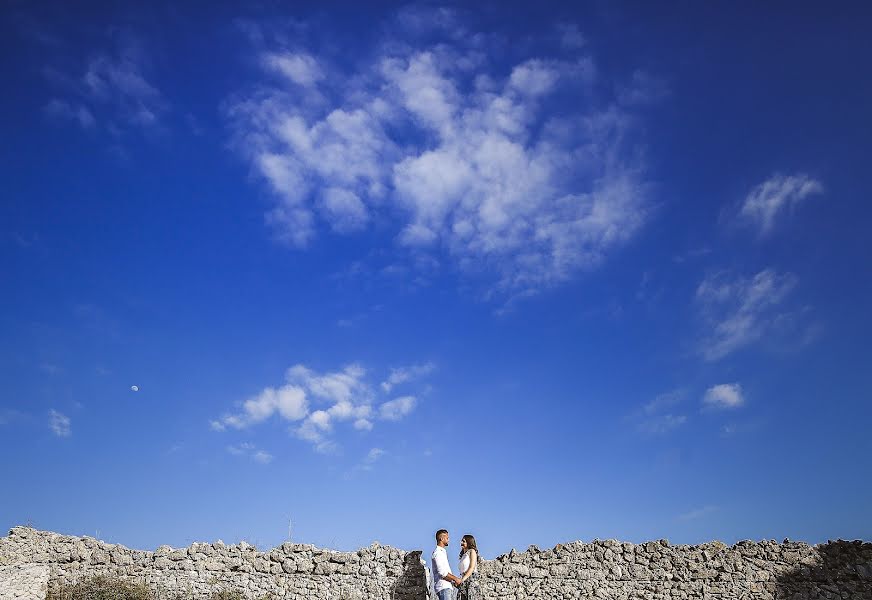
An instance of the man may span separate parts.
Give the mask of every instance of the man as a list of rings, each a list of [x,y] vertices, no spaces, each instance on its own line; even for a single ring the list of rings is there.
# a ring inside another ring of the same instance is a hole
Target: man
[[[449,544],[449,535],[448,531],[444,529],[440,529],[435,536],[437,545],[432,554],[431,559],[434,589],[439,600],[453,600],[454,596],[454,585],[459,584],[461,579],[452,574],[446,550]]]

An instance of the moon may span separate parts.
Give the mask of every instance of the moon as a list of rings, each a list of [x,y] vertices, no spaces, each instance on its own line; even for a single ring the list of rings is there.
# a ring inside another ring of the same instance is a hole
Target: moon
[[[136,385],[132,385],[130,389],[134,392],[138,392],[139,391],[139,387]]]

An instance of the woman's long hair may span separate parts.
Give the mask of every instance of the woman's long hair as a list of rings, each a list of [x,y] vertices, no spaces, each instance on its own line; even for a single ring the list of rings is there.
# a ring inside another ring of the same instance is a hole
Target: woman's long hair
[[[476,551],[478,555],[478,550],[476,544],[474,536],[470,534],[467,534],[462,537],[462,541],[465,541],[467,544],[467,551],[471,549]],[[462,557],[465,552],[462,549],[459,556]]]

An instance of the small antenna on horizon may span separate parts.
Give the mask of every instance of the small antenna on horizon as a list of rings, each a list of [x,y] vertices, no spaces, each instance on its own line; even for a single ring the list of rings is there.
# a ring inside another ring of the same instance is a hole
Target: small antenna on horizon
[[[287,540],[290,542],[292,538],[292,521],[289,517],[288,526],[288,535]]]

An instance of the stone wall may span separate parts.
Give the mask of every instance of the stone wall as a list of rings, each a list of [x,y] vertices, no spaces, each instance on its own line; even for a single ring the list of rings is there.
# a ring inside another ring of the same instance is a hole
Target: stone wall
[[[585,544],[576,542],[541,551],[533,545],[523,553],[513,552],[483,563],[481,570],[483,592],[486,598],[503,599],[529,598],[686,599],[758,600],[789,599],[801,600],[846,599],[857,600],[872,599],[872,543],[852,542],[830,542],[812,547],[805,543],[785,541],[740,542],[731,547],[719,542],[696,545],[670,545],[666,540],[637,544],[607,540]]]
[[[419,552],[407,552],[375,544],[354,552],[338,552],[317,548],[311,545],[286,543],[270,551],[260,552],[250,544],[196,543],[187,548],[160,547],[154,552],[136,550],[86,537],[71,537],[24,527],[15,527],[0,542],[0,567],[48,567],[50,584],[71,584],[87,576],[108,575],[145,583],[165,598],[208,598],[214,593],[227,590],[240,590],[247,598],[359,600],[369,599],[416,600],[427,597],[424,572]],[[23,590],[22,585],[11,583],[12,570],[0,573],[0,579],[10,582],[7,589]],[[13,595],[0,595],[0,600],[20,597]],[[5,584],[0,582],[0,592]]]
[[[45,600],[50,573],[50,568],[45,565],[24,564],[22,565],[0,566],[0,600]]]
[[[610,540],[587,543],[575,542],[544,550],[534,547],[481,562],[481,584],[487,600],[610,598],[614,599],[827,600],[835,599],[872,600],[872,543],[838,541],[812,546],[798,542],[740,542],[730,547],[718,542],[699,545],[671,545],[665,541],[634,544]],[[4,595],[4,576],[10,581],[14,572],[20,581],[72,583],[85,576],[107,574],[144,582],[169,599],[174,592],[199,600],[221,590],[241,590],[247,598],[362,600],[425,600],[428,596],[420,554],[377,545],[346,553],[319,549],[309,545],[287,543],[264,553],[247,544],[198,543],[179,549],[163,546],[152,552],[134,550],[88,538],[71,537],[17,526],[0,543],[0,600],[27,596]]]

